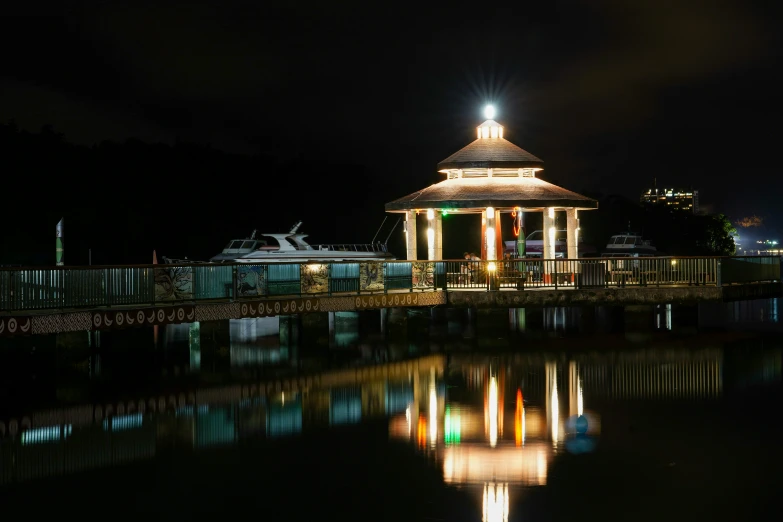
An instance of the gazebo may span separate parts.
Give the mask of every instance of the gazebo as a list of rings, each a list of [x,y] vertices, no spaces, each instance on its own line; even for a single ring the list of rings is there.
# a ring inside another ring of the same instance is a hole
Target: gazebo
[[[491,261],[500,258],[503,252],[500,215],[511,212],[516,217],[514,232],[519,235],[523,212],[543,212],[543,259],[555,259],[555,212],[564,211],[566,216],[567,243],[567,258],[578,258],[579,211],[599,208],[597,201],[537,178],[535,174],[543,169],[543,161],[504,138],[504,127],[492,119],[493,114],[486,114],[490,118],[477,127],[477,139],[438,164],[438,171],[446,175],[446,180],[385,204],[387,213],[405,213],[406,254],[408,260],[418,260],[416,218],[419,213],[427,213],[428,260],[442,260],[442,217],[444,212],[482,214],[482,258]]]

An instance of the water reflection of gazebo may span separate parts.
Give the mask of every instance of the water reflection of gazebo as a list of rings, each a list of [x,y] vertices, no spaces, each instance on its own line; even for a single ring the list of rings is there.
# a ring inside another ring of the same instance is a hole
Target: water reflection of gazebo
[[[543,161],[504,138],[504,127],[490,118],[477,127],[477,139],[438,164],[438,171],[447,175],[445,180],[386,204],[386,212],[405,214],[406,252],[408,260],[418,260],[416,215],[423,213],[427,215],[428,260],[442,260],[442,214],[481,214],[482,220],[481,259],[494,260],[500,258],[504,252],[501,228],[501,214],[512,214],[515,218],[512,222],[514,234],[520,233],[523,212],[543,212],[543,259],[555,259],[555,217],[557,212],[565,212],[566,220],[568,258],[578,258],[577,250],[579,229],[578,210],[597,209],[597,201],[537,178],[535,174],[543,169]]]

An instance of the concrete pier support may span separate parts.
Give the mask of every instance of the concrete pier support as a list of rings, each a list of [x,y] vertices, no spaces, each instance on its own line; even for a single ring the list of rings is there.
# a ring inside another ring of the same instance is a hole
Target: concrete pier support
[[[694,334],[698,332],[699,318],[699,311],[698,304],[678,304],[672,306],[671,319],[672,331],[681,334]]]
[[[426,308],[408,308],[407,311],[408,318],[407,329],[408,338],[413,339],[429,339],[430,333],[431,321],[430,310]]]
[[[492,348],[499,348],[508,346],[508,337],[506,334],[509,328],[509,322],[508,311],[503,309],[478,309],[476,315],[476,336],[481,347]]]
[[[406,308],[395,307],[388,309],[387,316],[387,331],[390,339],[403,339],[407,336],[408,324],[408,316]]]
[[[382,308],[380,311],[380,332],[382,335],[386,335],[388,327],[388,309]]]
[[[315,346],[321,346],[328,347],[330,344],[330,325],[329,312],[313,312],[309,313],[304,313],[300,315],[300,336],[302,347]]]
[[[292,347],[298,345],[300,332],[300,317],[296,315],[279,316],[279,338],[281,347]]]
[[[526,317],[526,308],[511,308],[508,310],[509,316],[509,323],[512,331],[518,333],[525,333],[527,328]]]
[[[651,305],[629,305],[624,307],[624,329],[626,339],[632,342],[643,342],[651,339],[655,321],[655,307]]]
[[[201,322],[195,322],[190,324],[189,331],[189,369],[191,372],[200,370],[201,366]]]
[[[344,311],[338,312],[328,312],[329,341],[331,346],[336,347],[348,347],[358,344],[360,336],[359,333],[359,312]]]

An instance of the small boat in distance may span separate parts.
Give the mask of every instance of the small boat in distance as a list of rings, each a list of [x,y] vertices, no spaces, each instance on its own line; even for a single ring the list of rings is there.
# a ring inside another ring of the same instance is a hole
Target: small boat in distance
[[[276,263],[336,262],[343,261],[379,261],[396,259],[393,255],[388,252],[386,243],[375,242],[364,244],[330,244],[310,245],[304,239],[309,234],[297,233],[303,222],[299,220],[288,233],[273,233],[260,235],[273,241],[257,239],[255,230],[249,238],[233,240],[225,247],[221,253],[212,257],[209,262]]]
[[[610,239],[601,255],[603,257],[637,257],[641,256],[648,257],[663,256],[649,240],[644,240],[639,234],[630,233],[613,235]]]

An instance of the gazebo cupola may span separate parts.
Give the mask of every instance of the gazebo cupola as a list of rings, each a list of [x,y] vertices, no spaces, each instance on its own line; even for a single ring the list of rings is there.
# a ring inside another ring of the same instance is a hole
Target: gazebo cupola
[[[438,164],[438,171],[447,175],[445,180],[386,204],[387,212],[406,212],[407,259],[417,260],[416,241],[416,214],[425,212],[428,219],[428,259],[440,259],[442,251],[442,212],[482,214],[482,258],[493,260],[502,257],[504,249],[500,227],[501,213],[512,213],[518,220],[513,229],[516,234],[520,229],[522,212],[538,211],[544,213],[544,259],[555,258],[555,233],[554,220],[556,211],[566,211],[568,257],[577,257],[578,209],[596,209],[598,204],[595,200],[554,185],[536,177],[537,172],[544,169],[542,160],[507,140],[504,127],[494,119],[494,108],[486,113],[487,120],[476,128],[476,139]]]

